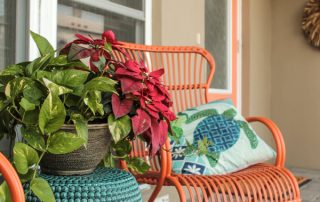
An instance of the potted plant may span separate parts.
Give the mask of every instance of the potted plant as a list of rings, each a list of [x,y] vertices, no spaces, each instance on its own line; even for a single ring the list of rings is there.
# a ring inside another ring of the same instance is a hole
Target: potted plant
[[[128,157],[131,150],[130,141],[140,136],[149,145],[150,155],[155,155],[164,143],[170,128],[169,122],[175,119],[175,115],[168,109],[172,103],[165,87],[161,84],[160,77],[164,72],[160,69],[150,73],[142,61],[131,60],[121,48],[121,44],[116,39],[113,31],[107,31],[102,34],[101,40],[76,34],[77,39],[66,45],[56,57],[55,51],[45,38],[37,34],[30,32],[38,47],[41,56],[33,61],[10,65],[0,72],[0,123],[3,128],[2,134],[6,134],[14,140],[19,132],[22,136],[22,140],[15,143],[13,150],[13,163],[20,177],[22,183],[30,183],[30,189],[40,200],[49,201],[55,199],[47,182],[39,176],[40,172],[66,175],[73,174],[84,174],[92,172],[99,163],[107,167],[115,167],[114,159],[125,159],[128,166],[138,172],[143,172],[149,169],[149,165],[138,158]],[[123,63],[113,56],[116,50],[127,59]],[[0,190],[5,194],[6,185],[2,184]]]

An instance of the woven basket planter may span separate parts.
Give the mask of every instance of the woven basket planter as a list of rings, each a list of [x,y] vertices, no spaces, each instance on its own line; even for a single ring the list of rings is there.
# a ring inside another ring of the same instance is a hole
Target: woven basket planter
[[[108,150],[111,140],[111,135],[108,128],[108,124],[92,124],[88,126],[88,138],[87,149],[83,146],[80,148],[70,153],[58,155],[46,153],[40,163],[41,171],[48,174],[59,175],[82,175],[92,173],[103,158]],[[65,125],[60,129],[72,133],[76,133],[75,129],[73,125]]]

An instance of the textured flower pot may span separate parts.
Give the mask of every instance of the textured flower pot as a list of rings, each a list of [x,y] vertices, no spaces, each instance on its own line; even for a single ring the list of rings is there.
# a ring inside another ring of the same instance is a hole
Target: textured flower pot
[[[76,150],[70,153],[66,154],[60,154],[58,155],[54,154],[46,153],[40,163],[41,171],[48,174],[59,175],[82,175],[92,173],[104,157],[109,148],[111,140],[111,135],[108,128],[108,124],[89,124],[88,127],[88,138],[87,149],[83,146]],[[76,133],[75,129],[73,125],[65,125],[60,129],[72,133]]]

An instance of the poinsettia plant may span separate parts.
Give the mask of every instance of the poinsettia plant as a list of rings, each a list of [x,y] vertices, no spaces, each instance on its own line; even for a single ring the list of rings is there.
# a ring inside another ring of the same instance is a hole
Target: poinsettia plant
[[[170,121],[175,120],[176,116],[169,108],[173,105],[169,94],[165,87],[162,83],[160,78],[164,73],[164,69],[160,69],[150,72],[142,59],[138,61],[133,60],[121,47],[121,43],[117,41],[113,31],[107,31],[102,34],[102,39],[95,39],[78,34],[76,34],[77,39],[67,45],[61,50],[60,54],[66,54],[70,61],[88,58],[91,71],[96,75],[109,78],[117,81],[116,88],[116,92],[111,95],[111,101],[108,106],[110,110],[108,117],[108,123],[115,143],[125,138],[132,139],[140,135],[145,140],[150,147],[150,154],[155,155],[156,153],[165,142],[170,128]],[[115,52],[120,53],[125,59],[124,63],[119,56],[115,57]],[[124,129],[124,124],[127,130]]]

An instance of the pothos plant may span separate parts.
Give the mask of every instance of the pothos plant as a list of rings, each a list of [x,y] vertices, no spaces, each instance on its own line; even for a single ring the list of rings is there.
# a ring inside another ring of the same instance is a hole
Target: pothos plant
[[[139,158],[128,157],[132,149],[130,141],[140,136],[149,146],[150,155],[155,155],[165,142],[170,126],[169,122],[176,118],[169,108],[172,104],[169,94],[161,82],[160,78],[164,72],[162,68],[150,73],[143,61],[132,60],[121,48],[121,44],[116,39],[113,31],[105,31],[100,39],[95,39],[77,34],[77,39],[68,44],[55,57],[56,53],[48,41],[38,34],[30,32],[39,49],[40,57],[32,61],[11,65],[0,72],[0,125],[1,133],[0,138],[6,136],[12,140],[16,139],[17,134],[21,133],[23,141],[15,142],[13,149],[13,164],[20,177],[22,183],[30,183],[29,189],[42,201],[54,201],[54,197],[48,182],[39,176],[41,169],[39,165],[44,153],[61,154],[69,153],[87,144],[88,137],[88,130],[87,125],[91,123],[107,123],[112,137],[111,147],[102,163],[106,167],[115,166],[114,159],[124,159],[127,163],[128,167],[138,172],[143,172],[149,169],[148,164]],[[5,181],[0,188],[0,197],[6,201],[11,201]],[[75,124],[76,134],[61,130],[62,124]],[[123,55],[124,63],[114,56],[115,51]]]

